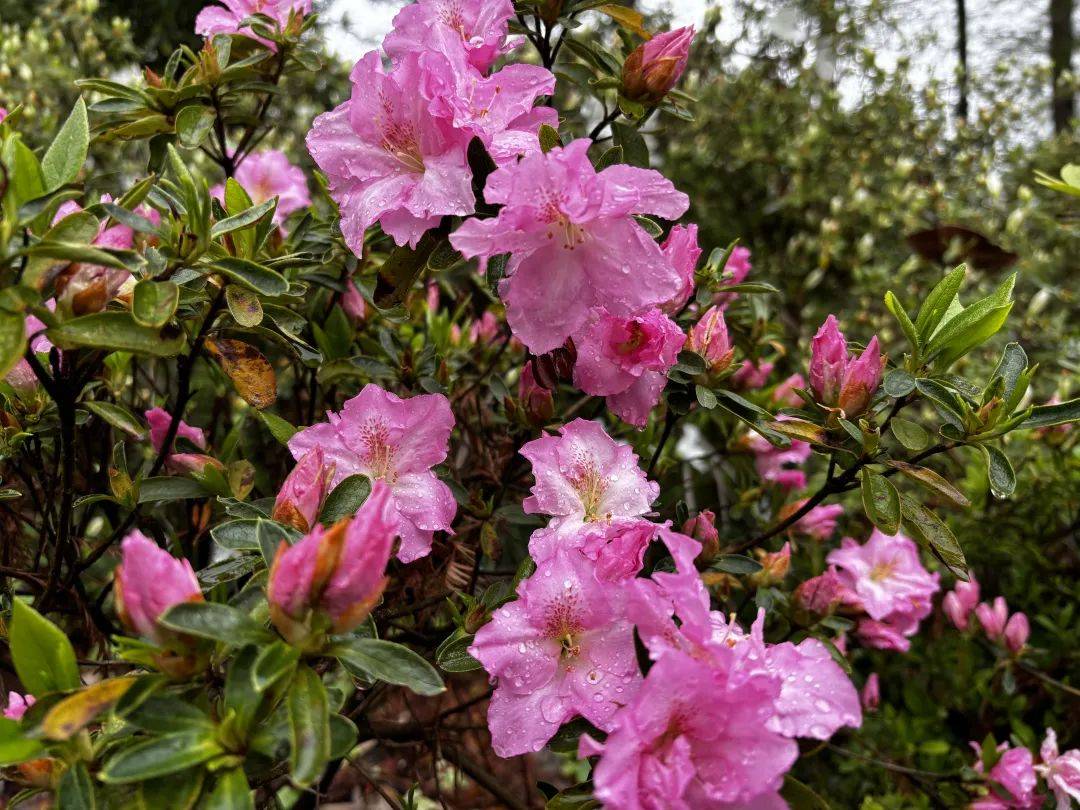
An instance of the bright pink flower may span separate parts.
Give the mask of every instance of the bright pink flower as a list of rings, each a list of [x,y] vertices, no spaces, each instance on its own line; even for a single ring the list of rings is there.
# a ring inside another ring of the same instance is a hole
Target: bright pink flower
[[[313,631],[330,629],[335,633],[349,632],[368,616],[381,595],[386,583],[385,569],[390,558],[397,533],[398,517],[390,489],[384,482],[376,481],[368,498],[353,518],[340,521],[328,530],[318,526],[293,546],[283,541],[277,551],[270,571],[267,593],[271,617],[275,625],[290,642],[300,643]]]
[[[829,569],[825,573],[804,581],[795,589],[794,596],[796,604],[803,609],[815,614],[824,615],[831,613],[842,600],[844,593],[843,581],[834,569]]]
[[[341,413],[327,413],[328,421],[301,430],[290,439],[288,447],[297,460],[314,447],[321,447],[327,465],[334,465],[331,488],[350,475],[361,474],[373,480],[384,480],[390,488],[393,502],[398,512],[401,543],[397,556],[403,562],[409,562],[429,554],[434,531],[448,531],[456,513],[456,503],[450,488],[431,472],[431,468],[445,460],[454,420],[447,398],[439,393],[403,399],[373,384],[367,384],[357,396],[345,402]]]
[[[628,316],[671,299],[682,283],[678,273],[632,215],[650,213],[672,220],[683,214],[689,200],[658,172],[619,164],[597,173],[588,157],[590,139],[579,139],[562,148],[527,155],[519,162],[500,167],[486,180],[485,201],[504,205],[495,218],[467,220],[451,237],[451,244],[467,256],[487,258],[507,252],[513,253],[499,291],[507,309],[507,319],[514,333],[535,355],[557,348],[586,323],[591,307],[602,306],[613,316]]]
[[[986,778],[1005,790],[1010,798],[1005,798],[994,791],[970,804],[970,810],[1035,810],[1043,806],[1043,797],[1037,794],[1037,778],[1032,754],[1027,748],[1010,748],[1008,743],[1002,743],[998,748],[1000,756]],[[974,770],[981,773],[983,769],[982,761],[975,763]],[[977,743],[971,742],[972,746],[977,752],[981,750]]]
[[[773,402],[782,407],[798,407],[803,404],[803,400],[795,391],[796,388],[806,389],[806,382],[801,374],[796,373],[791,375],[776,386],[772,393],[771,397]]]
[[[471,67],[485,74],[497,59],[517,46],[518,40],[507,41],[508,22],[514,15],[513,3],[509,0],[420,0],[404,7],[393,19],[393,28],[383,41],[384,50],[397,63],[412,54],[428,52],[444,33],[453,35],[459,46],[464,49]]]
[[[355,66],[351,74],[353,89],[351,100],[316,118],[307,138],[308,151],[329,180],[330,192],[340,207],[342,233],[353,252],[361,256],[365,229],[377,221],[398,245],[416,245],[423,234],[447,214],[469,215],[475,207],[466,152],[469,134],[454,129],[448,121],[433,116],[425,99],[418,92],[421,74],[418,55],[408,55],[388,74],[384,72],[378,52],[369,52]]]
[[[805,737],[822,740],[828,739],[841,726],[860,727],[862,719],[859,695],[854,686],[833,658],[823,643],[810,637],[796,645],[790,642],[766,646],[766,667],[769,672],[781,676],[782,686],[780,695],[776,702],[776,713],[768,728],[789,737]]]
[[[839,517],[843,514],[843,506],[838,504],[816,506],[794,524],[793,529],[798,532],[819,541],[827,540],[832,536],[836,528]],[[806,501],[800,501],[799,506]]]
[[[325,464],[324,455],[321,447],[315,447],[303,455],[286,478],[276,496],[272,519],[291,526],[302,532],[309,532],[315,524],[319,513],[330,490],[330,479],[334,471]]]
[[[880,702],[880,682],[878,674],[875,672],[869,675],[860,694],[861,704],[865,712],[874,712],[879,708]]]
[[[518,586],[518,599],[496,610],[490,623],[479,629],[469,650],[498,684],[489,706],[488,723],[495,752],[504,758],[541,749],[564,722],[579,715],[603,730],[611,730],[614,713],[630,698],[641,680],[635,657],[632,627],[625,617],[622,585],[596,580],[593,563],[577,551],[561,549]]]
[[[898,652],[907,652],[910,648],[910,637],[917,633],[920,622],[909,613],[896,613],[889,616],[884,620],[879,621],[867,618],[861,619],[856,627],[855,634],[861,643],[867,647]]]
[[[134,632],[158,645],[166,644],[172,637],[171,632],[159,627],[158,618],[177,603],[204,600],[190,561],[174,557],[140,532],[134,529],[121,542],[122,560],[115,572],[115,597],[117,601],[117,611],[126,626]]]
[[[531,462],[536,481],[522,505],[525,512],[531,514],[547,514],[557,519],[551,524],[566,532],[591,522],[608,522],[616,518],[635,518],[645,514],[659,494],[659,485],[648,480],[638,464],[638,458],[629,445],[613,440],[597,422],[576,419],[560,428],[560,436],[547,434],[522,446],[520,453]]]
[[[1072,799],[1080,804],[1080,749],[1072,749],[1060,755],[1056,734],[1053,728],[1048,728],[1040,750],[1041,764],[1035,766],[1035,770],[1043,777],[1056,799],[1056,810],[1070,810]]]
[[[756,432],[747,439],[747,444],[755,456],[755,467],[762,480],[788,490],[800,490],[806,487],[806,475],[799,467],[807,461],[813,452],[808,443],[793,439],[788,448],[776,447]]]
[[[634,100],[653,102],[659,101],[671,90],[681,77],[687,65],[691,45],[695,32],[693,25],[655,35],[628,55],[622,70],[622,84],[625,95]]]
[[[695,224],[685,225],[677,225],[672,228],[661,247],[664,255],[678,272],[681,278],[681,285],[675,296],[663,305],[663,309],[666,313],[674,315],[686,305],[694,291],[695,285],[695,270],[702,251],[698,241],[698,226]]]
[[[939,576],[935,573],[931,574],[922,566],[916,544],[901,533],[889,537],[875,528],[864,545],[850,538],[844,538],[840,548],[829,553],[826,559],[828,563],[837,567],[846,590],[844,602],[865,612],[872,620],[881,621],[894,618],[898,614],[911,614],[920,620],[929,614],[932,596],[939,590]]]
[[[575,549],[595,564],[594,574],[598,581],[613,582],[625,581],[633,578],[641,570],[645,552],[650,543],[658,534],[661,527],[646,520],[634,518],[617,518],[608,523],[598,523],[586,524],[570,533],[551,527],[536,530],[530,538],[529,552],[535,563],[540,564],[551,558],[557,551]]]
[[[737,390],[754,390],[762,387],[767,383],[768,379],[774,368],[774,363],[760,361],[747,361],[731,376],[731,386]]]
[[[987,636],[990,640],[997,640],[1002,637],[1007,623],[1008,615],[1008,607],[1005,598],[999,595],[994,601],[992,606],[984,601],[975,608],[975,615]]]
[[[574,368],[574,384],[585,393],[606,397],[609,408],[625,421],[639,427],[644,427],[667,382],[666,372],[673,366],[686,338],[681,329],[657,308],[629,317],[613,316],[600,307],[591,311],[585,326],[573,337],[578,356]]]
[[[688,348],[703,357],[711,373],[720,373],[730,366],[735,351],[730,340],[722,308],[713,305],[690,330]]]
[[[30,694],[23,695],[9,690],[7,704],[3,712],[3,716],[9,720],[20,721],[28,709],[35,704],[36,698]]]
[[[221,463],[205,453],[175,452],[175,447],[169,450],[165,463],[167,470],[175,474],[181,474],[191,472],[201,472],[207,464],[221,468]],[[164,444],[172,418],[163,408],[156,407],[144,413],[149,426],[149,436],[154,452],[160,453]],[[201,450],[206,450],[207,444],[203,430],[189,425],[181,419],[176,434],[176,439],[186,439]]]
[[[861,356],[849,356],[845,336],[840,332],[835,316],[830,314],[813,339],[809,376],[811,389],[821,404],[842,409],[848,417],[858,416],[867,408],[881,381],[885,358],[880,353],[876,336],[874,336]]]
[[[243,21],[255,14],[262,14],[270,17],[283,29],[287,23],[290,15],[294,10],[299,17],[312,12],[312,0],[218,0],[222,5],[208,5],[196,16],[195,33],[208,39],[218,34],[239,34],[258,41],[272,51],[276,51],[277,45],[265,38],[256,35],[251,28],[242,25]]]
[[[1004,629],[1003,636],[1007,649],[1014,654],[1018,653],[1024,648],[1030,635],[1029,621],[1023,612],[1017,612],[1010,617]]]
[[[0,107],[0,124],[4,121],[8,115],[8,111],[5,107]]]
[[[967,629],[969,623],[970,615],[979,601],[980,593],[979,585],[973,573],[969,573],[969,582],[958,581],[952,592],[946,594],[942,604],[943,610],[957,629],[963,631]]]
[[[235,172],[235,178],[248,194],[255,206],[277,196],[277,203],[273,220],[278,226],[292,213],[311,204],[306,178],[302,169],[291,163],[282,151],[270,149],[247,155]]]
[[[500,331],[499,321],[493,313],[489,310],[485,310],[479,319],[473,321],[469,329],[469,338],[471,342],[488,344],[497,337]]]
[[[527,362],[523,368],[519,377],[518,394],[526,419],[533,425],[540,426],[551,420],[554,412],[554,401],[552,391],[538,384],[535,379],[532,362]]]

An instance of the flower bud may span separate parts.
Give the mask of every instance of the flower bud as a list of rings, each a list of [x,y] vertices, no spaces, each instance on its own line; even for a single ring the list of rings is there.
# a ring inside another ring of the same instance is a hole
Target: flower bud
[[[955,592],[948,592],[944,598],[942,604],[942,609],[956,629],[964,632],[968,627],[970,611],[963,606],[960,599]]]
[[[9,691],[8,696],[7,705],[3,712],[3,716],[9,720],[20,721],[27,710],[36,703],[36,698],[31,694],[22,695],[13,691]]]
[[[713,305],[690,330],[688,348],[702,356],[713,374],[720,373],[730,366],[735,351],[731,344],[722,308]]]
[[[533,363],[527,361],[519,377],[518,396],[525,416],[529,423],[535,426],[546,425],[554,415],[554,400],[550,390],[538,384],[533,373]]]
[[[731,387],[736,391],[753,390],[758,389],[765,385],[774,368],[774,364],[769,362],[763,362],[747,361],[741,365],[737,371],[733,374],[730,380]]]
[[[846,339],[839,329],[835,316],[830,314],[813,339],[809,375],[811,389],[820,404],[841,409],[848,418],[857,416],[867,409],[881,382],[885,358],[880,353],[877,337],[873,337],[862,355],[857,358],[848,356]]]
[[[1004,630],[1004,638],[1006,646],[1011,653],[1017,654],[1024,648],[1030,635],[1029,621],[1023,612],[1016,612],[1009,618]]]
[[[797,606],[813,614],[820,615],[829,615],[841,601],[843,596],[844,588],[840,577],[834,570],[830,569],[824,573],[801,583],[794,592],[794,596]]]
[[[688,61],[690,48],[695,32],[692,26],[681,28],[656,35],[633,51],[625,60],[622,72],[623,93],[632,100],[650,103],[657,103],[673,88],[684,72]]]
[[[992,640],[998,640],[1003,635],[1008,617],[1008,608],[1004,597],[999,596],[994,601],[992,606],[984,601],[975,608],[976,616],[988,638]]]
[[[766,586],[778,583],[784,579],[790,569],[791,557],[791,549],[790,542],[785,542],[782,548],[776,552],[765,552],[759,548],[755,551],[763,567],[750,578],[757,586]]]
[[[870,673],[860,694],[860,701],[863,709],[867,712],[874,712],[879,708],[880,702],[880,686],[878,673]]]
[[[296,528],[300,532],[308,532],[314,525],[317,517],[329,492],[334,468],[326,466],[322,449],[317,447],[304,454],[286,478],[277,494],[272,515],[274,520]]]
[[[115,596],[118,614],[127,628],[159,646],[173,646],[182,641],[176,633],[158,624],[159,617],[176,604],[192,601],[203,601],[203,596],[190,562],[174,557],[136,529],[127,535],[121,543],[122,560],[115,573]]]
[[[351,279],[346,282],[346,289],[341,300],[341,306],[346,315],[355,323],[361,323],[366,319],[368,312],[368,306],[366,301],[362,296],[353,280]]]
[[[15,364],[6,374],[3,379],[22,397],[32,394],[39,388],[39,380],[25,359],[20,359]]]
[[[681,529],[682,534],[686,535],[701,543],[702,548],[700,559],[707,561],[713,558],[719,551],[719,535],[715,525],[715,514],[710,510],[706,509],[700,511],[697,515],[687,520],[683,525]]]
[[[885,358],[880,353],[878,339],[874,336],[860,357],[849,362],[837,404],[848,417],[857,416],[866,410],[881,383]]]
[[[376,481],[367,500],[352,519],[343,519],[328,530],[318,526],[293,546],[283,541],[278,549],[270,571],[267,593],[271,620],[289,643],[305,646],[326,632],[344,633],[358,626],[369,614],[381,596],[386,584],[385,570],[397,535],[398,518],[389,487],[381,481]]]

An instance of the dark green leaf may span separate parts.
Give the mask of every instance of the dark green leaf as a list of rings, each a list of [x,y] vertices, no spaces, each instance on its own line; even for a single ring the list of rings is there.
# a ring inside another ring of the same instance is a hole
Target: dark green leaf
[[[737,575],[746,575],[755,573],[763,569],[762,564],[753,558],[738,554],[724,554],[717,557],[709,566],[710,570],[714,570]]]
[[[192,479],[169,476],[161,476],[142,480],[139,484],[139,503],[206,498],[209,493],[196,481]]]
[[[892,370],[885,375],[883,382],[883,389],[888,396],[898,398],[909,394],[916,386],[916,381],[914,377],[905,370],[897,368]]]
[[[89,130],[87,113],[84,100],[80,97],[76,102],[69,116],[44,155],[41,164],[41,171],[46,191],[52,191],[75,180],[86,158],[89,144]]]
[[[133,414],[122,406],[107,402],[95,401],[87,401],[82,404],[94,414],[109,424],[136,438],[142,437],[147,430],[143,423]]]
[[[927,342],[941,321],[960,288],[966,274],[966,265],[960,265],[942,279],[931,291],[927,296],[916,318],[915,326],[923,342]]]
[[[289,764],[292,781],[299,786],[308,786],[320,776],[330,756],[331,738],[330,738],[328,697],[324,686],[318,675],[305,665],[297,671],[287,696],[290,742]]]
[[[156,808],[169,808],[169,810],[192,810],[201,794],[207,771],[201,767],[192,767],[178,772],[141,782],[137,786],[140,810],[156,810]]]
[[[884,302],[886,306],[896,319],[905,335],[912,348],[913,353],[917,358],[920,348],[920,338],[915,326],[899,301],[893,293],[890,291],[886,292]]]
[[[300,656],[299,650],[281,641],[276,641],[260,649],[251,671],[251,683],[256,692],[263,692],[295,668]]]
[[[901,508],[906,530],[918,541],[933,551],[944,564],[956,575],[966,581],[968,576],[966,559],[960,546],[950,529],[935,515],[916,501],[905,495],[901,495]]]
[[[971,506],[970,502],[963,493],[937,473],[932,470],[896,460],[891,459],[886,461],[889,466],[893,467],[910,479],[946,497],[959,506],[966,508]]]
[[[539,140],[542,151],[547,154],[552,149],[563,145],[560,135],[556,129],[546,124],[542,124],[539,130]]]
[[[264,644],[274,639],[271,634],[242,611],[223,604],[204,602],[186,602],[175,605],[159,618],[161,624],[182,633],[223,643],[232,646],[242,645],[246,643]]]
[[[448,672],[467,672],[481,668],[481,664],[468,653],[468,647],[474,642],[471,634],[457,636],[452,636],[444,643],[440,645],[436,652],[436,662],[441,669]]]
[[[139,324],[129,312],[109,311],[86,315],[69,320],[47,330],[46,335],[55,345],[65,348],[86,347],[130,352],[160,357],[171,357],[177,355],[185,344],[185,335],[181,329],[173,327],[158,329]]]
[[[328,495],[319,518],[321,523],[328,525],[355,514],[367,499],[370,494],[372,486],[370,479],[364,475],[357,474],[348,477],[341,481]]]
[[[445,690],[437,670],[416,653],[404,646],[393,642],[377,639],[354,638],[334,645],[329,653],[362,672],[371,679],[404,686],[421,695],[435,695]]]
[[[189,149],[195,149],[199,147],[213,128],[216,116],[213,108],[201,105],[190,105],[180,110],[175,119],[175,128],[180,144]]]
[[[216,239],[224,235],[253,225],[264,217],[272,214],[277,204],[277,198],[275,197],[262,203],[250,207],[215,223],[211,230],[211,236]]]
[[[44,751],[43,745],[37,740],[26,737],[20,723],[5,717],[0,717],[0,766],[7,766],[39,757]]]
[[[263,410],[257,412],[273,437],[281,444],[286,444],[296,432],[297,428],[284,419],[268,411]]]
[[[178,772],[202,763],[222,753],[222,749],[208,732],[182,732],[152,738],[123,749],[108,759],[98,776],[103,782],[119,784],[137,782]]]
[[[864,469],[861,474],[861,494],[864,510],[868,518],[885,534],[894,535],[899,531],[901,512],[899,494],[890,481],[882,476],[871,473]]]
[[[172,281],[157,282],[144,279],[139,281],[134,288],[132,302],[132,314],[136,322],[142,326],[160,328],[168,322],[176,310],[179,298],[179,287]]]
[[[0,380],[10,371],[23,356],[26,348],[26,340],[24,322],[24,317],[18,313],[0,311]]]
[[[202,805],[202,810],[254,810],[255,804],[250,786],[242,768],[237,766],[218,773],[214,787]]]
[[[895,438],[907,449],[913,451],[921,451],[929,445],[930,437],[926,430],[916,423],[899,417],[894,417],[889,424]]]
[[[1000,499],[1009,498],[1015,490],[1016,484],[1015,474],[1007,456],[997,447],[985,444],[978,445],[983,452],[987,465],[987,470],[991,490],[994,496]]]
[[[57,799],[58,807],[67,810],[94,810],[97,805],[94,787],[84,762],[76,762],[63,773],[57,789]]]
[[[269,296],[277,296],[282,295],[288,291],[289,283],[284,276],[265,266],[246,259],[235,257],[224,257],[214,260],[208,269],[213,272],[217,272],[225,276],[230,280],[257,292]]]
[[[1064,402],[1039,406],[1034,407],[1029,417],[1017,429],[1045,428],[1080,421],[1080,398],[1075,398]]]

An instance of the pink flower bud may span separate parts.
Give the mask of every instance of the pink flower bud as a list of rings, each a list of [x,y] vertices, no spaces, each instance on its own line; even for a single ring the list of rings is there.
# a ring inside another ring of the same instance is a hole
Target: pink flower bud
[[[271,568],[267,591],[271,620],[290,643],[303,644],[310,638],[326,631],[344,633],[356,627],[368,616],[381,595],[386,583],[385,571],[398,531],[398,516],[388,485],[376,480],[368,499],[352,519],[344,519],[328,529],[317,526],[295,545],[280,544]]]
[[[470,326],[469,331],[469,338],[471,342],[489,344],[498,336],[500,329],[498,320],[490,310],[485,310],[481,317],[473,322]]]
[[[764,552],[759,549],[757,550],[759,561],[762,565],[762,569],[753,575],[753,582],[758,585],[769,585],[781,582],[790,570],[791,556],[791,547],[790,542],[785,542],[782,548],[776,552]]]
[[[695,285],[695,268],[702,252],[698,242],[698,228],[696,224],[674,226],[662,246],[663,255],[676,270],[681,280],[679,291],[673,298],[661,307],[664,312],[673,316],[681,310],[693,293]]]
[[[1006,646],[1011,653],[1017,654],[1024,648],[1030,635],[1030,628],[1028,619],[1023,612],[1016,612],[1009,618],[1004,630],[1004,638]]]
[[[848,357],[846,339],[839,329],[836,317],[830,314],[812,340],[811,359],[809,370],[809,377],[811,389],[820,402],[827,405],[834,405],[838,399],[843,383]]]
[[[970,610],[965,609],[960,599],[955,592],[948,592],[944,598],[942,605],[943,611],[957,629],[964,632],[967,629],[969,621]]]
[[[812,509],[795,523],[793,528],[796,532],[801,533],[817,541],[824,541],[830,538],[835,531],[838,521],[844,510],[842,504],[819,505]],[[801,506],[805,499],[797,505]]]
[[[795,373],[784,380],[774,389],[771,397],[773,402],[780,406],[793,407],[798,407],[803,404],[803,400],[795,391],[796,388],[806,389],[806,382],[801,374]]]
[[[844,587],[841,579],[834,569],[830,569],[824,573],[801,583],[794,592],[794,597],[797,605],[803,609],[813,614],[824,615],[830,614],[842,600],[844,593]]]
[[[713,305],[690,330],[688,347],[704,358],[711,372],[718,373],[728,368],[734,355],[722,309]]]
[[[622,71],[623,91],[628,98],[639,101],[654,103],[660,100],[672,89],[684,72],[688,61],[690,48],[695,32],[692,26],[658,34],[633,51],[626,59]]]
[[[954,592],[957,596],[960,606],[968,612],[972,611],[978,603],[980,598],[980,589],[979,584],[973,573],[969,573],[969,580],[966,582],[962,581],[958,581],[954,587]]]
[[[3,712],[3,716],[8,719],[16,721],[20,721],[27,710],[36,703],[36,698],[32,695],[28,694],[22,695],[13,691],[9,691],[8,696],[7,705]]]
[[[529,423],[536,426],[545,425],[551,420],[554,412],[554,402],[551,390],[538,384],[533,373],[533,362],[527,362],[522,370],[519,378],[518,395],[524,414]]]
[[[861,356],[848,364],[837,405],[850,417],[856,416],[866,410],[881,383],[885,358],[880,353],[878,339],[874,335]]]
[[[975,608],[975,614],[988,638],[994,640],[1001,638],[1007,622],[1008,614],[1008,608],[1004,597],[999,596],[994,601],[992,606],[984,601]]]
[[[156,644],[163,646],[177,640],[173,633],[159,626],[158,619],[167,610],[177,604],[190,601],[204,601],[201,591],[190,562],[175,558],[136,529],[126,536],[121,544],[122,560],[115,573],[115,595],[119,617],[129,629]]]
[[[346,315],[355,323],[363,322],[367,318],[368,308],[367,303],[360,293],[354,281],[351,279],[346,282],[346,289],[341,300],[341,306]]]
[[[687,520],[681,528],[681,533],[688,536],[702,544],[701,556],[703,560],[710,560],[719,550],[719,535],[715,525],[715,514],[710,509],[702,510],[695,516]]]
[[[863,709],[868,712],[874,712],[879,708],[880,702],[880,686],[878,673],[870,673],[860,694],[860,698]]]
[[[173,417],[162,408],[156,407],[145,412],[145,417],[149,425],[149,436],[154,452],[160,452],[164,443]],[[183,438],[190,441],[201,450],[206,450],[207,444],[203,430],[191,426],[180,420],[176,434],[177,439]]]
[[[315,523],[316,519],[329,492],[333,469],[325,464],[322,448],[316,447],[304,454],[284,481],[277,495],[272,516],[274,520],[291,526],[302,532],[308,532]]]
[[[34,393],[39,386],[39,380],[25,359],[20,359],[5,375],[4,380],[19,394],[23,396]]]

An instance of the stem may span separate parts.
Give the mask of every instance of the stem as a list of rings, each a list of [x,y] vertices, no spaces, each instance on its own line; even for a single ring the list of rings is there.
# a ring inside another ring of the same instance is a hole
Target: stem
[[[965,780],[958,774],[942,773],[922,770],[879,759],[840,747],[827,742],[826,746],[829,750],[847,757],[862,760],[876,765],[886,770],[919,778],[940,781],[960,782]]]
[[[616,120],[620,116],[621,112],[617,105],[612,111],[606,114],[602,120],[592,129],[588,136],[590,140],[596,141],[605,128]]]
[[[663,449],[680,417],[679,415],[669,408],[665,417],[665,422],[660,439],[654,452],[647,469],[646,477],[651,477],[654,469],[662,453]]]
[[[488,771],[457,748],[453,746],[448,745],[442,747],[441,754],[444,759],[457,767],[474,781],[502,802],[504,806],[516,810],[527,810],[529,805],[524,802],[496,776]]]

